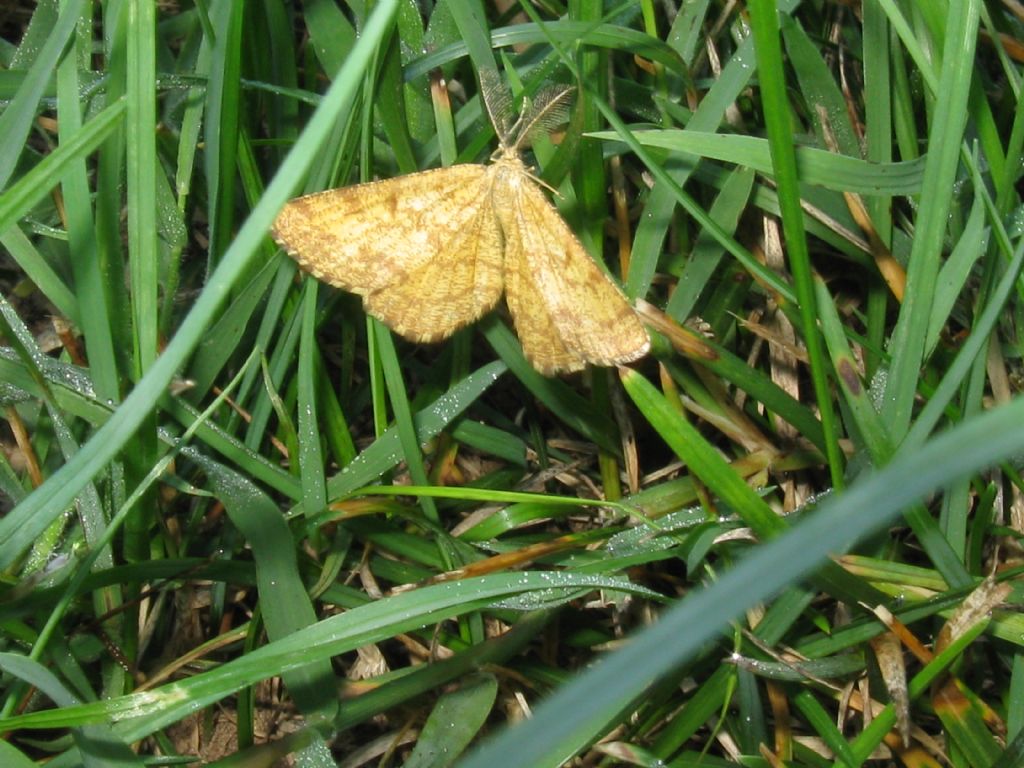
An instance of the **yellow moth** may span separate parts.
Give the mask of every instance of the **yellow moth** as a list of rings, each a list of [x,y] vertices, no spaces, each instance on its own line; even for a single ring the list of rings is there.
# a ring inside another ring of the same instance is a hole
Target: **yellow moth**
[[[471,164],[459,165],[303,196],[287,203],[273,225],[273,237],[305,270],[321,280],[361,296],[367,312],[404,337],[419,342],[440,341],[492,309],[504,293],[525,356],[536,369],[546,375],[579,370],[590,364],[609,366],[637,360],[649,350],[649,335],[619,289],[597,266],[539,187],[518,155],[521,145],[536,127],[545,125],[566,95],[562,93],[509,128],[501,110],[507,104],[492,86],[498,73],[481,73],[485,102],[501,143],[491,165]]]

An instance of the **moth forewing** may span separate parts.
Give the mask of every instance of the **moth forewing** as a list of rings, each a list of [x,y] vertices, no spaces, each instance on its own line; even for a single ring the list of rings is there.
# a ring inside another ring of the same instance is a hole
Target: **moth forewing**
[[[457,229],[447,231],[439,241],[430,245],[432,257],[387,286],[364,296],[365,309],[400,334],[417,342],[437,342],[476,320],[495,306],[503,293],[503,239],[494,209],[489,203],[485,183],[476,187],[477,199],[463,210],[462,225]]]
[[[470,164],[418,173],[300,197],[286,204],[273,225],[272,235],[304,269],[325,282],[363,296],[367,310],[402,335],[416,341],[438,341],[483,315],[501,296],[502,242],[488,192],[489,184],[486,166]]]

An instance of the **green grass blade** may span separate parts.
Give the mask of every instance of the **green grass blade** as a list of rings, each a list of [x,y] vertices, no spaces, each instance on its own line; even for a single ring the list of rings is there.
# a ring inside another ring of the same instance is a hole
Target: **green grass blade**
[[[794,280],[802,335],[809,359],[810,373],[825,440],[825,448],[833,487],[841,488],[844,483],[845,458],[840,450],[825,358],[817,325],[817,314],[809,250],[803,220],[796,160],[792,140],[792,128],[783,65],[775,0],[758,0],[751,4],[751,22],[758,58],[758,69],[765,119],[782,216],[782,222],[787,248],[787,261]]]
[[[0,231],[6,231],[11,227],[59,183],[63,175],[71,168],[73,163],[86,157],[117,129],[125,114],[127,104],[123,101],[117,101],[107,107],[77,132],[70,142],[59,147],[44,158],[37,165],[0,194]]]
[[[84,0],[71,0],[65,3],[43,46],[35,57],[14,97],[0,115],[0,146],[12,148],[24,146],[41,99],[53,74],[57,69],[59,60],[78,22],[85,4]],[[21,153],[8,150],[0,154],[0,189],[7,188]],[[43,12],[54,4],[50,3],[40,4]],[[0,231],[7,229],[0,215]]]
[[[605,727],[617,714],[636,704],[649,688],[694,655],[740,612],[805,574],[828,555],[843,550],[896,517],[903,507],[929,492],[1024,448],[1024,434],[1016,426],[1024,416],[1024,399],[993,410],[940,436],[915,453],[901,455],[883,470],[855,484],[825,503],[788,533],[758,548],[711,586],[692,594],[660,617],[658,624],[633,637],[630,644],[555,693],[537,708],[531,721],[503,732],[458,765],[462,768],[540,768],[559,765],[602,734]]]
[[[122,738],[139,739],[181,718],[196,708],[220,699],[241,688],[289,670],[325,660],[358,647],[485,607],[496,601],[532,591],[556,588],[623,589],[623,580],[582,574],[519,573],[493,575],[428,586],[363,605],[295,632],[206,673],[153,690],[109,700],[7,718],[0,721],[3,729],[67,727],[102,722],[125,721],[115,729]],[[640,594],[648,594],[651,590],[635,587]],[[6,660],[0,654],[0,667]]]
[[[336,114],[351,103],[364,70],[388,26],[395,7],[395,0],[381,0],[360,38],[298,143],[267,190],[260,203],[243,226],[221,264],[164,352],[122,405],[81,451],[0,522],[0,568],[9,565],[50,521],[60,515],[76,494],[126,443],[163,393],[174,374],[197,344],[240,273],[247,267],[274,215],[293,191],[304,170],[311,165],[315,149],[331,130]],[[3,207],[0,203],[0,230],[4,220]]]
[[[147,0],[129,0],[128,27],[128,65],[126,130],[133,139],[127,143],[128,242],[131,286],[135,373],[139,377],[151,366],[157,355],[159,309],[156,232],[156,174],[158,170],[156,155],[156,114],[155,7]]]
[[[974,68],[974,59],[980,4],[974,0],[950,5],[946,41],[933,122],[929,140],[930,150],[925,170],[925,179],[908,267],[906,295],[889,345],[892,361],[885,391],[883,414],[897,444],[905,437],[911,420],[913,402],[917,391],[917,376],[923,361],[924,347],[951,202],[967,117],[967,100]]]

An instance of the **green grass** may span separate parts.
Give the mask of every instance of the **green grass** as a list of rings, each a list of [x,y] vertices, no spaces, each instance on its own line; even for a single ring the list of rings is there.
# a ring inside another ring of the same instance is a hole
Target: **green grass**
[[[670,18],[663,3],[521,5],[504,14],[470,3],[413,4],[259,3],[44,0],[6,18],[0,49],[0,381],[5,423],[0,461],[0,725],[3,765],[141,765],[155,758],[255,766],[289,754],[299,765],[519,766],[596,765],[901,765],[1016,766],[1024,749],[1024,620],[1019,613],[1024,401],[1020,396],[1022,108],[1017,19],[996,5],[823,4],[757,1],[744,9],[691,1]],[[502,310],[438,345],[412,346],[364,315],[357,299],[302,277],[266,234],[286,199],[307,192],[459,162],[484,162],[497,145],[482,109],[476,72],[496,65],[519,95],[562,82],[578,87],[576,106],[556,145],[540,140],[530,158],[572,229],[642,308],[653,334],[652,354],[629,368],[547,379],[530,367]],[[202,740],[218,726],[231,734],[219,747]],[[73,329],[50,344],[56,319]]]

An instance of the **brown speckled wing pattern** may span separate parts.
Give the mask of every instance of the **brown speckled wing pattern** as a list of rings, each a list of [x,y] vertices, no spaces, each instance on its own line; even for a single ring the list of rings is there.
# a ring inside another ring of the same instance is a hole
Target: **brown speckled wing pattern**
[[[633,361],[648,352],[648,334],[619,290],[591,259],[514,152],[508,152],[491,165],[460,165],[310,195],[288,202],[275,222],[272,235],[305,270],[325,282],[362,296],[366,310],[401,335],[418,342],[438,341],[480,317],[495,305],[504,290],[526,358],[544,375],[581,370],[586,364],[611,365]]]

